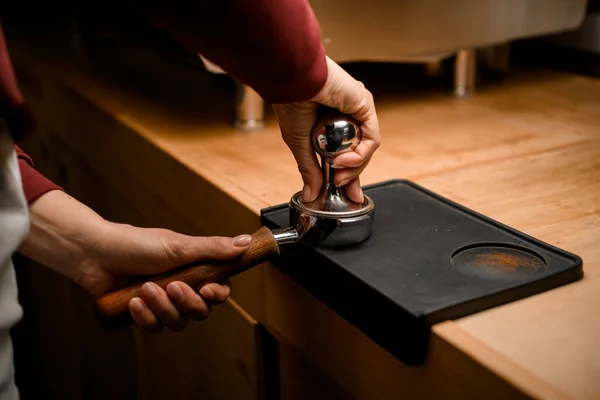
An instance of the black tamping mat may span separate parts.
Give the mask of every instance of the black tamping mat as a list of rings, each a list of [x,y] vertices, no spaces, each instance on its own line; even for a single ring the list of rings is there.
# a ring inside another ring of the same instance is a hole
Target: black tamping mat
[[[301,243],[281,248],[281,257],[275,262],[276,266],[352,324],[407,365],[416,366],[425,363],[431,325],[464,316],[542,292],[579,279],[584,275],[580,257],[545,243],[473,211],[406,180],[392,180],[362,188],[375,202],[375,216],[372,233],[369,239],[359,244],[342,248],[320,248]],[[272,229],[290,226],[288,204],[265,208],[261,214],[262,224]]]

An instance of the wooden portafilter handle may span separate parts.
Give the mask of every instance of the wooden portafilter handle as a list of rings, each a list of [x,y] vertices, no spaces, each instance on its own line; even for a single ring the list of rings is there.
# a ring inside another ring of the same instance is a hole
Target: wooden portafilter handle
[[[150,281],[165,289],[170,282],[179,281],[186,283],[196,292],[203,286],[209,283],[229,278],[250,268],[265,262],[279,255],[279,246],[273,234],[268,228],[263,227],[253,233],[251,243],[247,251],[237,259],[229,261],[192,264],[175,269],[162,274],[144,277],[141,281],[116,291],[107,294],[97,299],[94,308],[97,320],[102,328],[109,330],[115,330],[125,327],[133,322],[129,309],[129,303],[132,298],[140,296],[142,284]]]

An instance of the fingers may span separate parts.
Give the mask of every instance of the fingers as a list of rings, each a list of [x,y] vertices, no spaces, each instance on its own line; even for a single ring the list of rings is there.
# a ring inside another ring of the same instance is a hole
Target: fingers
[[[136,297],[129,302],[129,310],[136,325],[143,331],[150,334],[160,333],[164,327],[174,331],[181,331],[187,327],[190,319],[196,321],[201,321],[207,318],[211,312],[211,306],[220,304],[227,300],[231,293],[231,286],[228,280],[220,283],[211,283],[202,287],[199,293],[195,292],[190,286],[180,282],[172,282],[166,287],[166,291],[155,284],[150,282],[143,284],[140,297]]]
[[[160,324],[174,331],[179,331],[187,327],[189,318],[181,314],[166,292],[157,285],[151,282],[147,282],[142,286],[141,293],[141,297],[154,316]]]
[[[362,83],[355,79],[333,61],[327,58],[328,68],[329,73],[327,83],[319,94],[315,97],[315,101],[337,109],[353,117],[359,122],[362,136],[361,141],[353,152],[345,152],[335,157],[332,167],[343,171],[344,175],[337,171],[336,175],[343,176],[342,180],[347,183],[356,178],[368,164],[375,152],[380,146],[380,129],[373,96]]]
[[[360,181],[359,176],[367,166],[368,162],[361,165],[361,166],[353,168],[348,168],[337,170],[335,174],[335,184],[339,186],[344,186],[345,192],[350,198],[352,200],[357,203],[362,203],[364,199],[363,193],[360,185]]]
[[[185,318],[200,321],[208,317],[211,311],[210,305],[197,293],[189,286],[181,282],[172,282],[166,288],[169,296],[173,301],[180,315]]]
[[[206,285],[200,289],[200,295],[207,301],[214,305],[220,304],[227,300],[227,299],[231,294],[231,286],[229,281],[219,284],[215,283],[211,283]]]
[[[302,197],[303,201],[308,202],[314,200],[318,195],[322,185],[322,171],[317,159],[316,155],[310,146],[310,141],[305,139],[304,143],[296,145],[291,145],[290,147],[295,158],[304,184],[302,191]]]
[[[299,168],[304,184],[302,191],[302,202],[308,202],[312,201],[316,199],[322,186],[322,173],[320,169],[314,168],[301,167],[302,160],[299,163]]]
[[[332,166],[335,169],[350,168],[354,168],[367,165],[372,156],[379,146],[379,142],[363,139],[353,152],[345,152],[335,157]]]
[[[343,186],[348,184],[359,176],[367,166],[367,162],[358,167],[352,168],[348,168],[340,169],[335,171],[335,183],[339,186]]]
[[[137,326],[143,331],[150,334],[155,334],[159,333],[162,329],[162,324],[159,322],[154,314],[142,299],[138,297],[131,299],[129,306],[129,310],[132,317]]]
[[[200,237],[179,235],[172,232],[172,237],[164,236],[164,246],[170,262],[162,265],[163,269],[168,269],[173,267],[204,260],[231,260],[242,255],[248,248],[251,242],[251,236],[246,234],[237,236],[233,238],[216,236]],[[145,273],[154,273],[163,271],[150,271],[146,270]]]
[[[351,180],[345,187],[345,191],[352,201],[361,204],[364,200],[364,196],[360,184],[360,180],[357,176],[356,178]]]
[[[199,237],[195,237],[193,241],[189,246],[190,257],[195,261],[200,260],[230,260],[242,254],[247,250],[251,242],[251,236],[246,234],[232,238],[215,236]]]
[[[317,116],[317,109],[318,107],[316,103],[304,102],[305,103],[274,104],[273,107],[281,129],[282,138],[291,151],[298,166],[304,185],[302,192],[302,199],[307,202],[315,199],[320,191],[322,184],[322,171],[315,153],[310,141],[311,130]]]
[[[363,122],[363,136],[361,141],[354,151],[342,153],[335,157],[332,167],[336,169],[347,168],[354,168],[362,166],[366,167],[375,152],[380,146],[380,140],[378,134],[378,127],[374,130],[370,132],[369,124]],[[372,125],[378,125],[376,121]],[[374,137],[368,137],[370,136],[376,136]]]
[[[372,94],[364,88],[363,93],[365,99],[361,102],[357,111],[353,113],[353,117],[361,123],[361,129],[362,137],[361,141],[354,151],[341,154],[335,158],[334,163],[336,168],[344,167],[348,168],[357,167],[368,164],[374,153],[380,146],[380,129]]]
[[[249,247],[253,238],[249,235],[241,235],[234,238],[228,237],[198,237],[182,235],[166,229],[138,229],[138,244],[141,243],[141,248],[126,251],[136,250],[137,259],[118,259],[118,265],[126,265],[128,269],[115,269],[119,274],[146,274],[150,275],[166,271],[178,266],[205,260],[231,260],[242,255]],[[202,289],[207,296],[205,300],[201,294],[182,282],[173,282],[163,289],[154,283],[148,281],[141,288],[139,297],[129,301],[129,311],[134,321],[141,330],[148,333],[158,333],[165,327],[173,331],[179,331],[187,327],[190,319],[199,321],[205,319],[210,313],[212,304],[221,304],[229,297],[231,290],[229,282],[211,284]]]

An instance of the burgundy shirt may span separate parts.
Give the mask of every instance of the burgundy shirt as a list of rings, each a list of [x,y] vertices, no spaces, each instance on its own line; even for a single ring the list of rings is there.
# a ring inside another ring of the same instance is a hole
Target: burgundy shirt
[[[19,167],[23,186],[24,194],[29,204],[38,198],[43,194],[51,190],[61,190],[63,189],[38,172],[34,167],[32,159],[17,146],[15,144],[15,149],[17,154]]]
[[[327,72],[325,53],[317,20],[307,0],[228,0],[208,1],[158,0],[145,3],[141,14],[153,25],[165,31],[186,48],[203,56],[220,67],[232,77],[252,87],[268,102],[277,102],[303,101],[315,96],[325,83]],[[35,117],[23,99],[18,88],[0,24],[0,117],[16,139],[35,130]],[[16,146],[23,186],[29,203],[48,191],[60,188],[35,170],[31,159]]]

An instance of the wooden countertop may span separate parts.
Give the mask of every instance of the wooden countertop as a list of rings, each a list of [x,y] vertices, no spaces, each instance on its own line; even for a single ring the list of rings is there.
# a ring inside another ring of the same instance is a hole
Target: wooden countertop
[[[480,90],[473,98],[457,100],[438,92],[402,91],[400,83],[373,76],[363,79],[375,94],[383,143],[361,178],[363,185],[403,177],[519,230],[583,257],[585,277],[579,282],[500,307],[435,326],[434,333],[485,368],[533,396],[547,398],[600,398],[600,239],[600,81],[580,76],[542,71],[526,71],[506,81]],[[263,131],[248,133],[234,131],[230,125],[234,105],[228,91],[203,75],[179,66],[173,66],[151,54],[151,69],[139,64],[131,53],[117,61],[73,58],[61,63],[21,49],[14,51],[27,83],[26,71],[51,75],[178,163],[224,193],[254,217],[252,224],[231,222],[229,234],[238,229],[251,229],[262,208],[286,202],[302,185],[290,152],[282,141],[272,117]],[[147,173],[168,174],[148,164]],[[179,205],[186,210],[194,207],[181,199]],[[115,147],[128,145],[125,139],[115,141]],[[178,177],[173,177],[173,186],[178,184]]]

